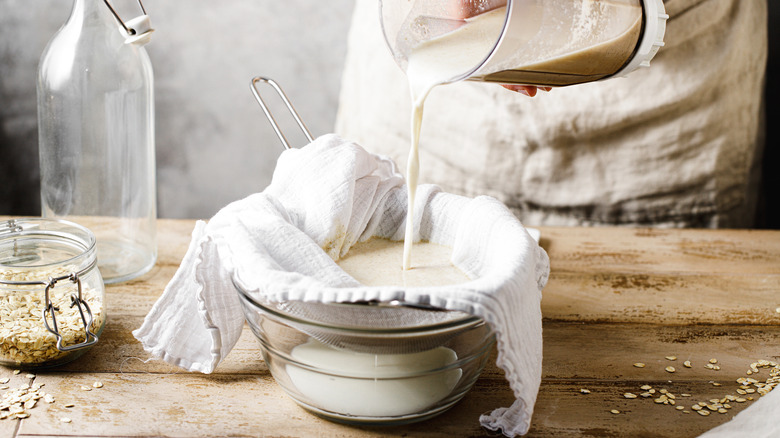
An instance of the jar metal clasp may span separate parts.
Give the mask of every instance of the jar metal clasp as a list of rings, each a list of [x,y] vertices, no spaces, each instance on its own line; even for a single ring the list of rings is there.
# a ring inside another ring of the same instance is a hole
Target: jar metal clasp
[[[50,277],[45,289],[45,308],[43,311],[43,320],[47,330],[57,337],[57,341],[56,346],[58,350],[63,352],[76,350],[94,345],[98,342],[98,336],[92,332],[91,327],[93,320],[93,316],[88,304],[82,297],[82,286],[80,276],[74,272],[68,275],[54,278]],[[84,342],[68,346],[62,346],[62,340],[63,338],[59,331],[55,312],[59,312],[59,308],[54,305],[50,298],[49,292],[58,282],[64,280],[68,280],[77,285],[78,295],[71,293],[71,303],[70,307],[78,306],[78,310],[82,321],[85,333],[85,338]],[[52,323],[50,326],[47,314],[51,316]]]

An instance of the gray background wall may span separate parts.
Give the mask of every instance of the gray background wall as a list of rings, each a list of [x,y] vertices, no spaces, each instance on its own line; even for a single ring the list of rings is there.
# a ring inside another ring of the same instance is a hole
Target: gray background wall
[[[228,0],[219,2],[203,0],[145,0],[145,5],[156,31],[147,49],[155,70],[158,197],[158,216],[172,218],[208,218],[227,203],[263,189],[269,182],[276,159],[282,148],[249,90],[250,79],[257,75],[269,76],[280,82],[314,135],[333,131],[350,17],[354,0],[313,1],[309,0]],[[0,0],[0,215],[40,215],[35,78],[38,59],[48,40],[68,17],[72,0]],[[112,0],[123,17],[131,18],[139,13],[136,0]]]

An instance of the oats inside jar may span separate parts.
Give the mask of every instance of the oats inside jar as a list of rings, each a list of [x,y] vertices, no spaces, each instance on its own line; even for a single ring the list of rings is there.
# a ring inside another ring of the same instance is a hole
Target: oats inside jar
[[[9,284],[15,282],[44,282],[51,278],[60,278],[76,271],[76,267],[66,266],[59,266],[55,268],[25,269],[13,269],[0,267],[0,361],[10,364],[21,365],[38,365],[60,360],[70,355],[72,351],[61,351],[57,346],[57,337],[47,329],[47,325],[44,321],[44,311],[47,307],[45,284]],[[47,314],[48,326],[54,328],[53,314],[56,319],[56,329],[62,337],[61,346],[66,347],[84,343],[87,338],[84,321],[89,322],[90,317],[85,307],[74,305],[74,299],[79,297],[78,284],[69,279],[56,282],[49,290],[48,296],[53,306]],[[92,321],[89,327],[92,333],[98,333],[103,326],[105,319],[102,293],[90,285],[91,282],[81,279],[81,298],[87,305],[92,316]]]

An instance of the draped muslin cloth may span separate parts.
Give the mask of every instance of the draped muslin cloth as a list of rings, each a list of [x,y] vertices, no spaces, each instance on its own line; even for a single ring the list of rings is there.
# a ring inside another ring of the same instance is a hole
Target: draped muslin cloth
[[[780,436],[780,390],[775,389],[768,394],[763,396],[747,409],[743,410],[730,421],[703,434],[698,438],[728,438],[744,436],[749,436],[752,438],[775,438]]]
[[[240,337],[244,319],[234,282],[250,293],[275,302],[292,301],[316,302],[399,301],[465,312],[483,318],[495,332],[498,352],[497,364],[504,372],[517,400],[511,406],[494,410],[480,419],[484,426],[511,434],[523,434],[528,430],[540,382],[542,354],[541,293],[549,274],[549,257],[505,205],[490,197],[470,198],[444,193],[435,185],[420,185],[415,205],[415,238],[453,247],[451,262],[469,276],[469,282],[443,287],[362,286],[335,264],[355,243],[375,237],[403,240],[407,207],[406,185],[392,160],[366,152],[361,146],[327,134],[303,148],[285,151],[279,159],[271,184],[262,192],[226,206],[209,221],[196,224],[189,247],[179,269],[134,335],[151,355],[189,370],[211,373]]]

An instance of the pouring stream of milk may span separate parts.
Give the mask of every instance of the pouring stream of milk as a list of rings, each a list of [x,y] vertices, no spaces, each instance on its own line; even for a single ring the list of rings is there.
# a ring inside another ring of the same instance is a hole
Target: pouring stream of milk
[[[506,11],[504,7],[481,15],[470,24],[442,37],[429,40],[415,47],[409,55],[406,73],[410,88],[412,104],[411,131],[411,145],[407,163],[408,208],[404,243],[403,270],[411,269],[411,253],[414,234],[413,223],[415,198],[419,172],[419,140],[423,116],[424,103],[431,90],[436,86],[446,83],[456,76],[465,72],[479,64],[495,45],[495,37],[490,37],[491,32],[485,29],[500,29],[505,19]]]

